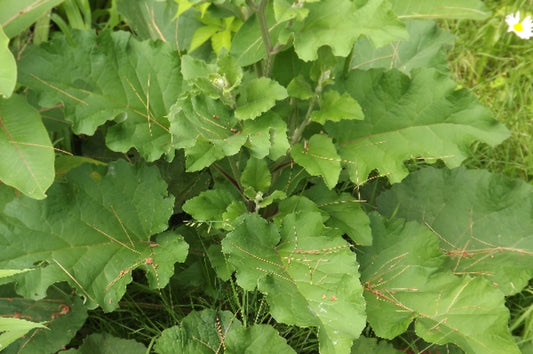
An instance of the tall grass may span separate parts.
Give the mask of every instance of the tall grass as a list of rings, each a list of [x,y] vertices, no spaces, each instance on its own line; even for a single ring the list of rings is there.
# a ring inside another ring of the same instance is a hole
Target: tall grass
[[[449,53],[449,60],[454,79],[463,86],[471,88],[483,103],[493,111],[497,119],[505,124],[511,130],[511,137],[498,147],[492,148],[479,144],[473,147],[473,157],[467,161],[467,166],[486,168],[494,172],[500,172],[512,177],[518,177],[532,183],[533,177],[533,107],[532,103],[533,93],[533,60],[533,40],[524,40],[507,31],[506,15],[520,11],[521,17],[533,14],[533,1],[527,0],[503,1],[485,0],[487,7],[493,12],[493,16],[483,22],[475,21],[445,21],[442,25],[457,36],[455,48]]]

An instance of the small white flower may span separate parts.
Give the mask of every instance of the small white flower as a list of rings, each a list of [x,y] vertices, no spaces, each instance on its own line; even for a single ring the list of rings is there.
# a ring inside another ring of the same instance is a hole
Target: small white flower
[[[531,16],[527,16],[521,23],[520,20],[520,13],[518,10],[515,15],[511,14],[506,17],[506,23],[509,25],[508,32],[513,32],[519,37],[523,39],[528,39],[533,36],[533,24]]]

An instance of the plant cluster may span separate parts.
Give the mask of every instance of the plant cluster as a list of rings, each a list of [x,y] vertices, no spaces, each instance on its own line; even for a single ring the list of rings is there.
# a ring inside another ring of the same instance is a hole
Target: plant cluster
[[[471,93],[452,80],[445,54],[455,39],[432,20],[436,18],[481,20],[489,15],[479,0],[113,0],[104,12],[91,11],[98,1],[72,0],[11,0],[0,3],[0,155],[0,309],[0,344],[9,352],[83,352],[103,345],[131,353],[245,353],[299,352],[344,353],[397,352],[405,348],[398,339],[409,333],[409,350],[479,353],[518,353],[532,342],[517,343],[511,332],[505,297],[521,293],[533,276],[533,189],[527,183],[482,170],[460,167],[477,141],[495,147],[510,134]],[[120,313],[127,298],[142,311],[165,308],[172,316],[166,323],[153,324],[160,331],[138,342],[94,332],[78,343],[71,340],[87,321],[88,313]],[[43,36],[37,25],[50,20],[57,30]],[[150,295],[152,304],[135,301],[137,288]]]

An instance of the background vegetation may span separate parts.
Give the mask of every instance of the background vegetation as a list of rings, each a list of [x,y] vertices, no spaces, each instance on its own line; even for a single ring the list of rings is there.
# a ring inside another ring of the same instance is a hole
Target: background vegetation
[[[471,147],[472,155],[464,164],[470,168],[482,168],[533,184],[533,135],[532,102],[533,78],[531,74],[533,45],[507,32],[504,16],[517,10],[533,12],[533,1],[509,1],[504,4],[500,1],[486,0],[485,4],[493,15],[485,20],[440,20],[439,25],[456,36],[455,45],[448,50],[448,60],[453,77],[461,86],[472,89],[481,102],[494,112],[497,120],[505,124],[511,132],[511,137],[496,147],[477,142]],[[246,291],[239,287],[233,277],[224,282],[217,278],[206,257],[207,247],[200,238],[184,233],[184,238],[189,244],[192,256],[184,263],[176,264],[175,275],[164,289],[154,289],[146,279],[143,270],[132,271],[133,282],[129,284],[117,310],[107,313],[100,307],[89,311],[87,318],[66,349],[80,347],[90,334],[100,333],[141,342],[150,350],[163,331],[179,323],[192,312],[206,309],[225,310],[237,313],[244,326],[254,324],[271,324],[297,353],[317,353],[319,345],[319,335],[315,327],[306,328],[287,325],[276,321],[271,315],[265,296],[257,291]],[[39,19],[35,25],[12,39],[11,45],[16,57],[22,56],[30,43],[43,43],[61,31],[68,38],[76,38],[75,29],[111,29],[132,30],[118,13],[116,0],[67,0],[45,16]],[[55,116],[56,112],[52,109],[42,113],[47,125],[54,132],[53,143],[57,149],[76,154],[82,150],[93,152],[91,158],[109,162],[119,156],[136,161],[141,159],[136,152],[122,156],[103,148],[103,139],[99,130],[93,138],[71,134],[71,128]],[[533,283],[519,293],[505,298],[511,313],[509,325],[514,337],[525,353],[533,347]],[[390,341],[396,349],[410,353],[461,352],[456,346],[442,346],[422,341],[412,325],[408,331]],[[370,200],[377,190],[389,188],[388,182],[377,177],[359,191]],[[225,31],[217,32],[221,40],[237,31],[241,23],[225,23]],[[197,226],[183,213],[176,213],[170,222],[174,226],[189,222],[189,226]],[[164,177],[171,180],[176,164],[160,168]],[[427,163],[414,160],[407,164],[412,172],[424,167]],[[220,19],[205,17],[204,26],[220,26]],[[55,284],[52,290],[64,294],[69,292],[68,286]],[[393,351],[391,346],[375,342],[375,350]],[[362,333],[369,338],[377,337],[368,325]],[[198,184],[209,183],[203,174],[197,174]],[[198,42],[198,50],[206,49]],[[12,291],[7,285],[3,291]],[[176,1],[183,5],[188,1]],[[56,171],[62,166],[56,163]]]

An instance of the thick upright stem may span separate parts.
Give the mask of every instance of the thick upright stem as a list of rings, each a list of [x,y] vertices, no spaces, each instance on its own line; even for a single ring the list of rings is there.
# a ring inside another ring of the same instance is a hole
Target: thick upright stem
[[[269,0],[262,0],[256,10],[256,15],[258,20],[262,38],[266,53],[266,55],[264,63],[263,76],[269,76],[273,61],[274,54],[273,47],[266,18],[266,6]]]

